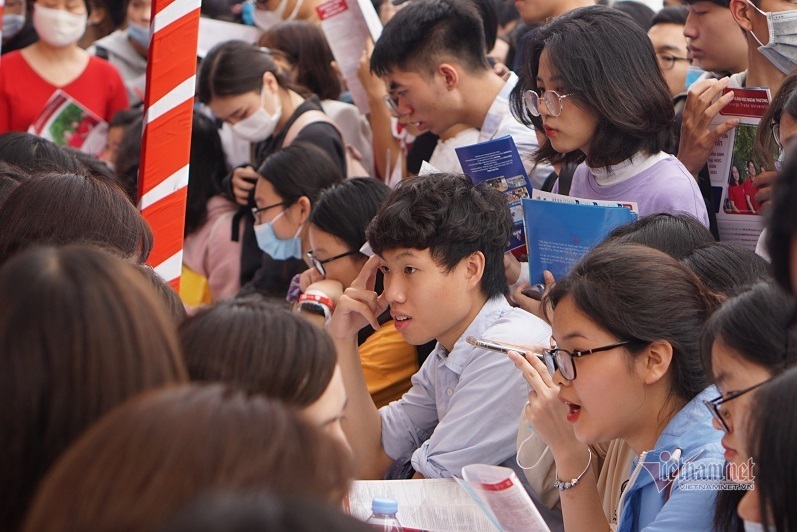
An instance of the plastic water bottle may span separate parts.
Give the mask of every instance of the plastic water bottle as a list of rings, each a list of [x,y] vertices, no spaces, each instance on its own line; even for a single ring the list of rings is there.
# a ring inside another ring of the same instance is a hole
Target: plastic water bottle
[[[397,518],[398,507],[398,503],[395,499],[379,498],[372,499],[372,513],[366,522],[376,529],[386,532],[403,532],[403,528]]]

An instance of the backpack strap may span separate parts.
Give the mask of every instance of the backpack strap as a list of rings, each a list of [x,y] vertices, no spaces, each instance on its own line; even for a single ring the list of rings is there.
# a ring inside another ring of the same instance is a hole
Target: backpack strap
[[[331,124],[336,129],[343,140],[343,136],[338,127],[328,116],[321,111],[315,110],[309,110],[299,116],[289,128],[282,143],[282,147],[286,147],[290,145],[304,128],[312,123],[323,122]]]

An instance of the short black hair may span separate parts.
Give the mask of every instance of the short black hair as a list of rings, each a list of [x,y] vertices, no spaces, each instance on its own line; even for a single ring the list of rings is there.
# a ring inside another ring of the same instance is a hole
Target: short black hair
[[[670,6],[662,9],[654,16],[650,24],[651,27],[661,24],[672,24],[685,26],[688,15],[688,7],[684,6]]]
[[[505,196],[500,192],[484,186],[475,186],[463,175],[441,173],[412,178],[403,181],[387,198],[368,227],[366,235],[373,251],[378,254],[393,249],[428,249],[437,264],[450,272],[465,258],[476,252],[481,252],[485,258],[484,272],[481,281],[482,292],[489,298],[504,294],[508,291],[503,262],[503,254],[509,238],[512,222]]]
[[[315,145],[304,142],[297,142],[268,156],[257,171],[261,178],[271,183],[277,193],[288,205],[292,205],[302,197],[307,197],[313,206],[323,190],[345,179],[340,168],[325,151]]]
[[[713,244],[715,241],[710,231],[696,218],[687,214],[656,213],[651,215],[645,216],[631,223],[620,226],[613,230],[603,241],[600,245],[612,243],[635,243],[656,249],[663,252],[679,261],[692,253],[695,248]]]
[[[707,288],[719,294],[729,297],[734,296],[756,282],[771,280],[769,264],[765,259],[758,255],[752,250],[737,243],[729,242],[718,242],[710,245],[697,248],[680,261],[697,275]]]
[[[428,74],[432,73],[442,61],[454,58],[469,71],[486,70],[490,69],[484,49],[484,31],[480,14],[473,3],[459,0],[415,0],[411,4],[397,12],[393,18],[385,25],[381,36],[375,45],[370,63],[371,71],[378,76],[384,77],[394,68]]]
[[[633,0],[622,0],[624,1],[614,2],[611,7],[628,15],[636,22],[643,31],[647,32],[652,25],[652,21],[656,13],[648,6],[640,2]]]
[[[730,0],[683,0],[687,3],[685,4],[691,5],[701,1],[707,1],[715,4],[722,7],[729,8]]]
[[[534,32],[527,41],[524,51],[524,60],[518,82],[511,94],[510,107],[515,117],[527,126],[542,130],[542,118],[530,116],[524,106],[523,95],[527,90],[538,91],[537,79],[541,54],[547,49],[551,69],[562,79],[562,91],[571,96],[564,105],[577,105],[597,115],[598,121],[586,161],[591,168],[606,167],[623,161],[640,151],[650,154],[660,153],[671,140],[674,112],[670,94],[656,59],[652,44],[646,33],[627,15],[615,9],[596,5],[572,10]],[[582,152],[557,153],[547,139],[535,153],[535,160],[553,163],[577,162]]]
[[[334,236],[346,243],[350,250],[359,250],[367,241],[365,232],[368,225],[389,193],[391,189],[379,180],[371,178],[353,178],[334,185],[322,193],[313,207],[310,217],[310,222],[321,230]]]

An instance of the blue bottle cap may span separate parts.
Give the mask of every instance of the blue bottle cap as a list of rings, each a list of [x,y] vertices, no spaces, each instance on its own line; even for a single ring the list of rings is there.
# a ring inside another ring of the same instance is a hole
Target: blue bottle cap
[[[374,513],[391,514],[396,514],[398,510],[398,503],[395,499],[381,498],[374,498],[372,501],[372,510]]]

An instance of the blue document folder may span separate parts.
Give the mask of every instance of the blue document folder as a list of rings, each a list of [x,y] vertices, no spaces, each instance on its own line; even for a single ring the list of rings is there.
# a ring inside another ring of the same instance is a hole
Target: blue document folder
[[[505,194],[513,221],[513,229],[506,250],[520,256],[525,254],[526,241],[523,231],[523,218],[521,200],[531,196],[532,186],[527,175],[514,142],[511,136],[506,136],[497,139],[455,149],[464,173],[475,184],[485,184]]]
[[[582,257],[605,238],[614,228],[636,220],[637,215],[628,208],[621,207],[563,203],[523,198],[522,202],[528,249],[530,277],[531,284],[544,283],[543,270],[550,270],[556,279],[562,279]]]

